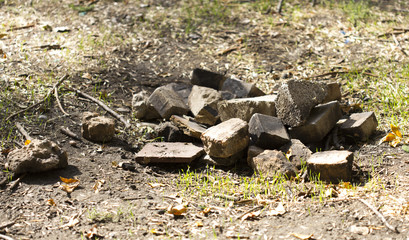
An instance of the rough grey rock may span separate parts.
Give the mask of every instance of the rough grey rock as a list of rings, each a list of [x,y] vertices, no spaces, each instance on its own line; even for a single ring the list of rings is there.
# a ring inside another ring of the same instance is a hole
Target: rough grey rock
[[[154,107],[161,117],[165,119],[169,119],[173,115],[184,115],[188,113],[189,109],[180,96],[175,91],[168,87],[163,86],[158,88],[153,92],[149,98],[149,103]]]
[[[221,89],[223,91],[227,91],[233,94],[238,98],[253,97],[262,96],[266,94],[254,85],[254,84],[245,82],[240,80],[229,78],[227,78],[224,82],[224,83]]]
[[[282,84],[278,92],[276,103],[277,116],[282,120],[284,124],[293,127],[297,127],[303,125],[307,119],[309,115],[312,108],[323,101],[325,99],[327,92],[327,88],[326,84],[308,81],[294,80],[290,80],[283,84]]]
[[[263,148],[268,149],[277,149],[290,141],[290,139],[286,129],[279,118],[267,115],[256,113],[251,118],[249,122],[249,132],[252,142],[256,145]]]
[[[291,139],[291,142],[283,146],[280,150],[286,153],[287,158],[295,165],[297,169],[301,169],[302,165],[306,165],[307,158],[308,160],[312,154],[312,151],[299,140],[297,139]]]
[[[237,118],[234,118],[227,121],[221,123],[212,127],[207,130],[202,134],[201,139],[204,145],[204,148],[207,154],[213,157],[220,158],[227,158],[234,155],[239,152],[245,149],[248,145],[249,141],[248,126],[247,122]]]
[[[83,137],[91,141],[96,142],[108,142],[112,140],[115,134],[115,121],[109,117],[100,116],[96,113],[88,112],[84,112],[82,119],[82,127],[81,132]]]
[[[193,85],[186,83],[170,83],[164,86],[167,87],[171,89],[177,93],[183,100],[186,105],[188,105],[188,99],[192,89]]]
[[[159,113],[156,110],[149,102],[148,100],[149,98],[149,94],[145,91],[141,91],[133,95],[132,102],[132,113],[135,118],[139,119],[150,120],[155,119],[159,119],[160,117]]]
[[[247,155],[247,163],[250,167],[252,163],[253,165],[252,158],[262,153],[265,149],[259,147],[254,145],[250,145],[248,148]]]
[[[319,105],[313,108],[310,115],[306,121],[303,126],[291,128],[289,128],[289,135],[293,138],[298,139],[305,144],[309,143],[313,143],[321,141],[331,130],[335,126],[337,122],[342,116],[341,108],[337,101],[331,102]]]
[[[265,177],[273,177],[279,174],[286,176],[288,178],[296,176],[296,172],[297,170],[294,165],[290,162],[288,160],[282,152],[277,150],[265,150],[260,154],[252,158],[249,165],[256,171],[260,173]]]
[[[14,150],[9,153],[7,157],[9,168],[14,174],[19,174],[31,172],[42,172],[55,169],[62,168],[68,166],[68,160],[67,153],[60,148],[57,144],[51,141],[47,140],[42,140],[34,139],[27,145],[26,145],[20,149]]]
[[[191,111],[195,117],[195,120],[198,122],[209,125],[214,125],[219,119],[217,108],[217,105],[220,100],[222,100],[222,95],[218,91],[211,88],[199,86],[194,85],[192,89],[188,99],[188,104]]]
[[[232,118],[239,118],[245,121],[249,121],[253,114],[259,113],[272,116],[276,116],[276,110],[275,106],[276,96],[274,95],[267,95],[263,96],[250,98],[232,99],[233,100],[220,101],[218,104],[218,110],[220,117],[221,121],[225,121]]]
[[[190,163],[194,160],[202,156],[204,152],[202,147],[191,143],[187,143],[175,142],[173,143],[156,142],[152,143],[149,143],[144,146],[142,150],[137,153],[135,160],[139,163],[145,164],[152,163]]]
[[[325,103],[333,101],[340,101],[342,96],[341,93],[341,91],[340,84],[336,82],[329,82],[331,83],[326,83],[327,87],[327,92],[326,96],[322,102]]]
[[[337,183],[341,181],[350,181],[352,176],[352,169],[353,161],[354,157],[353,152],[342,150],[343,151],[335,150],[330,151],[318,152],[311,155],[311,156],[307,161],[307,167],[312,173],[320,175],[320,180],[333,183]]]
[[[157,133],[157,137],[162,137],[164,142],[190,142],[194,141],[194,138],[184,134],[184,132],[170,122],[164,122],[159,125],[159,126],[155,128],[155,132]]]
[[[367,141],[369,138],[375,131],[378,125],[378,122],[374,113],[375,112],[365,112],[361,113],[355,113],[350,116],[340,127],[341,133],[348,139],[354,141]]]
[[[176,126],[183,131],[183,133],[189,136],[199,139],[202,133],[207,130],[207,129],[195,122],[185,118],[175,115],[173,115],[170,119],[173,123]]]
[[[212,88],[216,90],[220,90],[226,78],[223,74],[216,73],[202,69],[197,68],[195,69],[194,69],[192,74],[191,83],[194,85],[202,86]]]

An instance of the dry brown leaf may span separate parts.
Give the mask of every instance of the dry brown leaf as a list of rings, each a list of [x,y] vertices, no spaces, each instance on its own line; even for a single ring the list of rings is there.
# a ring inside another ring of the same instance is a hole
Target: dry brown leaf
[[[78,187],[80,182],[75,182],[77,183],[69,184],[64,184],[60,185],[60,188],[64,191],[68,193],[72,193],[75,188]]]
[[[91,229],[85,232],[85,234],[86,238],[91,239],[97,238],[101,238],[104,236],[99,235],[97,232],[97,225],[94,225]]]
[[[201,221],[196,221],[195,224],[196,227],[203,227],[203,222]]]
[[[0,33],[0,39],[7,36],[8,35],[4,33]]]
[[[202,214],[207,215],[211,210],[212,209],[208,207],[208,208],[203,209],[201,212]]]
[[[161,187],[165,186],[165,184],[161,183],[148,183],[152,188]]]
[[[48,199],[47,202],[48,205],[52,206],[56,206],[56,204],[54,200],[52,199]]]
[[[60,227],[61,228],[69,228],[73,227],[79,223],[80,222],[78,218],[77,217],[76,215],[75,217],[71,217],[68,223],[65,224]]]
[[[105,180],[101,179],[99,181],[98,179],[94,185],[93,184],[93,188],[96,194],[97,193],[98,193],[102,186],[105,182]]]
[[[91,74],[87,72],[88,73],[84,73],[81,77],[87,79],[92,80],[92,75]]]
[[[241,217],[241,221],[248,220],[253,220],[258,219],[259,215],[260,217],[261,211],[254,211],[256,212],[251,212],[246,214]]]
[[[313,234],[308,235],[295,233],[291,233],[290,235],[296,238],[303,240],[308,240],[312,239],[310,240],[314,239],[313,236]]]
[[[278,203],[277,207],[275,209],[269,210],[266,214],[266,215],[271,216],[280,216],[287,212],[286,211],[282,203]]]
[[[60,176],[61,181],[67,184],[69,184],[79,182],[79,181],[80,180],[71,178],[67,179],[69,178],[64,178]]]
[[[178,216],[183,215],[181,214],[186,213],[187,209],[187,207],[183,204],[182,204],[175,206],[176,207],[171,206],[170,205],[167,211],[168,211],[168,213]]]

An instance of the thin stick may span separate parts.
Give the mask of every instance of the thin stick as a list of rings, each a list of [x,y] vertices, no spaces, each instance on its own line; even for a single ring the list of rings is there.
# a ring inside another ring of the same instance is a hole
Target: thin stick
[[[58,88],[55,88],[54,91],[54,95],[56,98],[57,103],[60,109],[63,113],[65,116],[69,116],[70,115],[66,112],[65,111],[63,108],[59,99],[58,92]]]
[[[397,233],[399,233],[398,229],[395,227],[389,224],[383,215],[371,205],[366,201],[360,198],[358,200],[368,207],[371,210],[378,216],[385,225],[388,228],[393,231]]]
[[[397,39],[395,35],[396,34],[392,34],[393,39],[400,50],[405,56],[409,56],[408,55],[403,48]]]
[[[251,209],[243,214],[236,218],[236,220],[240,219],[245,216],[245,215],[258,210],[262,209],[264,206],[259,206],[255,207]]]
[[[119,120],[124,124],[126,128],[130,127],[130,125],[125,119],[110,108],[107,105],[91,96],[78,90],[75,90],[77,94],[81,96],[89,99],[93,101],[99,105],[106,110],[106,111]]]
[[[12,221],[5,222],[0,224],[0,229],[3,229],[11,226],[15,224],[16,222],[16,220]]]
[[[38,106],[46,101],[54,91],[54,89],[58,87],[67,77],[68,79],[68,75],[64,75],[53,87],[47,94],[44,99],[39,102],[36,103],[30,106],[15,113],[6,118],[6,122],[7,121],[20,114],[26,111]]]
[[[60,127],[60,131],[64,134],[68,136],[77,140],[81,141],[83,140],[70,130],[68,128]]]
[[[14,239],[8,236],[1,234],[0,235],[0,239],[9,240],[14,240]]]
[[[314,76],[303,78],[303,79],[307,80],[315,78],[319,78],[328,76],[332,76],[340,74],[348,74],[355,73],[355,71],[337,71],[333,72],[330,72]],[[374,74],[362,71],[356,71],[357,74],[361,74],[370,76],[375,77],[380,77]]]
[[[15,124],[17,128],[20,132],[25,138],[27,140],[31,139],[30,135],[29,135],[22,125],[18,122],[15,123]]]
[[[281,13],[283,1],[285,0],[280,0],[277,7],[277,13]]]

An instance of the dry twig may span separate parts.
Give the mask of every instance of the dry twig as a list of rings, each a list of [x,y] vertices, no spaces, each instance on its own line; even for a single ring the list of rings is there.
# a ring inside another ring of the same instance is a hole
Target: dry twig
[[[283,1],[285,0],[280,0],[277,7],[277,13],[281,13]]]
[[[247,214],[249,214],[249,213],[257,211],[262,209],[264,206],[260,205],[262,206],[257,206],[244,213],[238,217],[237,216],[236,220],[241,219]]]
[[[20,132],[25,138],[27,140],[31,139],[30,135],[29,135],[22,125],[18,122],[15,123],[15,124],[17,128]]]
[[[9,240],[14,240],[14,239],[8,236],[1,234],[0,235],[0,239]]]
[[[7,121],[18,115],[20,115],[19,114],[31,109],[40,105],[47,101],[47,100],[51,95],[54,91],[55,88],[59,88],[58,87],[64,80],[68,78],[68,75],[64,75],[53,87],[47,94],[44,98],[44,99],[39,102],[36,103],[15,113],[6,118],[6,122]]]
[[[83,140],[70,130],[68,128],[60,127],[60,131],[64,134],[68,136],[77,140],[81,141]]]
[[[58,88],[55,88],[54,90],[54,94],[56,98],[57,103],[60,109],[65,116],[69,116],[70,115],[66,112],[65,111],[62,106],[58,95]]]
[[[396,34],[392,34],[393,39],[400,50],[405,56],[409,56],[408,55],[403,48],[397,39],[395,35]]]
[[[11,184],[9,188],[9,191],[13,191],[14,189],[21,181],[26,175],[27,174],[24,174],[22,175],[17,179],[13,182]]]
[[[358,200],[368,207],[371,210],[378,216],[388,229],[389,229],[397,233],[399,233],[397,227],[395,227],[389,224],[383,215],[371,205],[366,201],[360,198],[358,198]]]
[[[130,127],[130,125],[124,118],[107,106],[107,105],[93,97],[89,95],[78,90],[75,90],[77,94],[81,96],[89,99],[96,103],[103,108],[109,113],[113,116],[119,120],[124,124],[126,128]]]

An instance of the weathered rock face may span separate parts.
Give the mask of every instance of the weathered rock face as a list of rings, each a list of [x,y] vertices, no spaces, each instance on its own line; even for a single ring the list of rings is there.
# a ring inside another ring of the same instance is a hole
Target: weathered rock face
[[[276,117],[266,115],[262,114],[256,113],[251,118],[249,122],[249,131],[252,142],[256,145],[266,149],[277,149],[290,141],[290,139],[286,129],[282,123],[281,120]]]
[[[166,142],[190,142],[194,141],[194,138],[184,134],[182,130],[181,130],[170,122],[164,122],[159,125],[159,126],[155,128],[155,132],[157,133],[157,137],[162,137],[162,140]]]
[[[289,133],[292,138],[298,139],[304,143],[313,143],[321,141],[331,130],[335,126],[337,122],[342,116],[341,108],[337,101],[327,103],[323,104],[314,107],[306,121],[303,126],[296,127],[289,129]]]
[[[348,140],[356,142],[357,141],[367,141],[369,138],[375,131],[378,125],[378,122],[373,112],[365,112],[363,113],[355,113],[350,116],[340,127],[341,132],[345,135]]]
[[[291,142],[283,146],[280,150],[287,154],[286,155],[290,161],[291,162],[295,165],[297,169],[301,169],[302,165],[302,164],[306,165],[307,158],[308,160],[312,154],[312,151],[299,140],[297,139],[291,139]]]
[[[201,123],[210,125],[214,125],[219,119],[217,108],[217,103],[222,100],[222,96],[220,92],[211,88],[203,87],[194,85],[189,96],[188,103],[190,109],[194,116],[196,121]]]
[[[276,116],[276,110],[275,106],[276,96],[274,95],[267,95],[258,97],[251,98],[247,98],[235,99],[224,101],[219,102],[218,106],[218,110],[220,117],[221,121],[225,121],[232,118],[239,118],[245,121],[249,121],[253,114],[258,113],[272,116]]]
[[[168,87],[164,86],[158,88],[153,92],[149,98],[149,103],[154,107],[161,117],[165,119],[169,119],[173,115],[184,115],[188,113],[189,109],[183,100],[181,96],[177,94],[174,90]]]
[[[195,122],[185,118],[175,115],[173,115],[170,119],[173,123],[176,126],[183,131],[183,133],[189,136],[199,139],[203,132],[207,130],[207,129]]]
[[[248,165],[253,167],[254,168],[253,158],[258,155],[262,153],[265,149],[259,147],[254,145],[250,145],[248,148],[247,155],[247,163]]]
[[[281,86],[278,92],[276,103],[276,107],[277,115],[283,122],[286,125],[293,127],[301,126],[307,119],[309,115],[312,108],[316,105],[322,102],[325,98],[327,94],[327,88],[326,84],[307,81],[290,80]]]
[[[188,105],[188,99],[191,92],[193,86],[191,84],[183,83],[172,83],[165,85],[165,86],[171,89],[177,93],[183,100],[186,105]]]
[[[296,172],[297,170],[294,165],[290,163],[282,152],[277,150],[265,150],[260,154],[250,159],[250,164],[249,164],[252,168],[266,177],[274,177],[277,173],[285,176],[288,178],[296,176]]]
[[[207,130],[202,134],[201,139],[204,145],[204,148],[207,154],[213,157],[220,158],[227,158],[245,149],[248,145],[249,141],[248,126],[247,122],[236,118],[226,121],[212,127]]]
[[[340,101],[342,96],[341,93],[341,91],[340,84],[336,82],[331,82],[326,84],[327,86],[327,93],[325,98],[323,101],[323,103],[325,103],[333,101]]]
[[[182,143],[178,142],[172,143],[166,143],[163,142],[159,143],[150,143],[146,144],[142,150],[137,153],[135,160],[140,163],[144,164],[153,163],[189,163],[198,158],[202,156],[204,152],[202,147],[195,145],[191,143]]]
[[[194,85],[202,86],[212,88],[216,90],[220,90],[226,78],[224,75],[216,73],[201,69],[197,68],[195,69],[194,69],[192,74],[191,83]]]
[[[312,173],[319,174],[321,180],[326,182],[337,183],[340,181],[350,181],[352,174],[352,168],[354,156],[353,157],[353,152],[347,151],[341,151],[333,150],[331,151],[317,152],[311,155],[311,156],[307,161],[307,167]]]
[[[224,83],[221,89],[223,91],[227,91],[233,94],[238,98],[254,97],[261,96],[265,95],[265,93],[256,87],[254,84],[245,82],[240,80],[229,78],[227,78],[224,82]]]
[[[9,169],[15,174],[19,174],[31,172],[42,172],[55,169],[62,168],[68,166],[68,160],[67,153],[60,148],[57,144],[51,141],[47,140],[41,140],[33,139],[30,144],[26,145],[20,149],[14,150],[8,154],[7,161],[8,159]]]
[[[149,94],[145,91],[141,91],[133,95],[132,102],[132,112],[134,117],[138,119],[150,120],[155,119],[159,119],[160,117],[159,113],[156,110],[149,102],[148,100],[149,98]]]
[[[113,119],[98,115],[97,113],[85,112],[82,119],[82,127],[81,132],[83,137],[91,141],[98,142],[108,142],[112,140],[115,134],[115,123]]]

